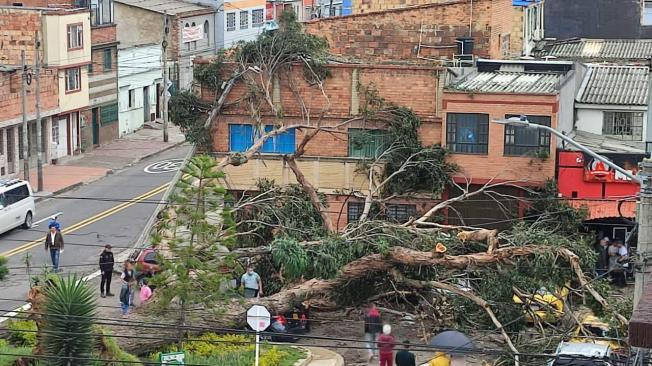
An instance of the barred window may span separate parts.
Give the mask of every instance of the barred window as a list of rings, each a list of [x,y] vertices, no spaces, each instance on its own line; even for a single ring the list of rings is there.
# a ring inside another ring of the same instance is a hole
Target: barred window
[[[241,11],[240,14],[240,29],[248,29],[249,25],[249,12],[247,11]]]
[[[634,140],[638,141],[642,140],[643,124],[643,112],[603,112],[603,135],[609,135],[620,138],[624,140]]]
[[[227,31],[235,31],[236,27],[236,13],[234,12],[229,12],[231,13],[227,13],[227,17],[226,24]]]
[[[550,147],[550,132],[542,129],[528,128],[524,126],[519,126],[505,125],[504,155],[509,156],[519,156],[531,153],[549,153]],[[551,117],[547,116],[532,116],[528,115],[527,118],[530,123],[551,127]],[[505,118],[518,117],[517,115],[506,115]]]
[[[364,208],[364,204],[359,202],[351,202],[347,203],[347,222],[351,223],[352,222],[358,221],[363,212]]]
[[[457,153],[482,154],[488,154],[489,114],[463,113],[447,113],[447,148],[451,151]]]
[[[408,221],[412,217],[416,216],[416,205],[410,204],[394,204],[387,206],[387,216],[390,221],[394,221],[398,223],[404,223]]]
[[[263,9],[256,9],[252,10],[252,27],[259,27],[263,26],[263,22],[264,16]]]

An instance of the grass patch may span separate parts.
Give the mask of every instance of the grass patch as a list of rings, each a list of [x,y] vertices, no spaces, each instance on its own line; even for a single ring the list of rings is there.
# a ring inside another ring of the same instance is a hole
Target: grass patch
[[[0,354],[10,354],[23,355],[28,356],[32,354],[32,347],[19,347],[8,344],[6,340],[0,338]],[[12,356],[0,355],[0,366],[9,366],[13,365],[15,361],[22,356]]]

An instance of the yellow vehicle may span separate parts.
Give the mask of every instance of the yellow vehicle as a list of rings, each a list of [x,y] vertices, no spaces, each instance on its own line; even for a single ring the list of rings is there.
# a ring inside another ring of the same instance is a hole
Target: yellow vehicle
[[[610,326],[606,323],[603,322],[598,318],[590,313],[581,319],[580,322],[584,331],[583,333],[579,325],[574,332],[571,342],[582,343],[590,343],[609,346],[613,350],[617,352],[623,346],[615,339],[609,337]]]
[[[541,322],[555,323],[563,317],[564,313],[564,300],[569,292],[568,287],[563,287],[556,295],[548,291],[544,288],[540,289],[536,294],[525,299],[521,299],[518,295],[513,295],[513,301],[517,304],[523,304],[525,308],[525,320],[530,323],[534,323],[536,319]]]

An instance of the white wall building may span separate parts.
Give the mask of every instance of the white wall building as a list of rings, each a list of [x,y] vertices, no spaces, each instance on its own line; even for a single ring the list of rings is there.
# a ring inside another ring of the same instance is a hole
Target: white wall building
[[[600,151],[612,151],[626,153],[638,153],[645,152],[646,133],[648,133],[647,116],[649,67],[643,66],[593,65],[587,65],[587,69],[576,97],[575,104],[575,132],[580,142],[584,142]]]
[[[162,84],[162,75],[161,46],[157,44],[151,44],[118,49],[118,77],[119,99],[119,137],[143,127],[144,123],[155,119],[159,110],[160,100],[159,91]]]
[[[224,0],[224,11],[219,13],[223,18],[223,39],[219,40],[218,48],[229,48],[240,41],[253,41],[262,32],[265,22],[266,17],[265,13],[266,9],[266,4],[265,0]]]

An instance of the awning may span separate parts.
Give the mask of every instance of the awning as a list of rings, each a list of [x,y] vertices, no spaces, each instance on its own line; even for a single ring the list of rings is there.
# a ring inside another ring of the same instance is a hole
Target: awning
[[[617,217],[635,218],[636,214],[636,201],[629,200],[627,201],[622,201],[620,208],[620,213],[618,205],[621,201],[615,200],[598,199],[594,200],[582,199],[567,199],[566,202],[571,206],[578,209],[585,208],[588,213],[587,220],[590,220],[606,218],[619,218]]]

